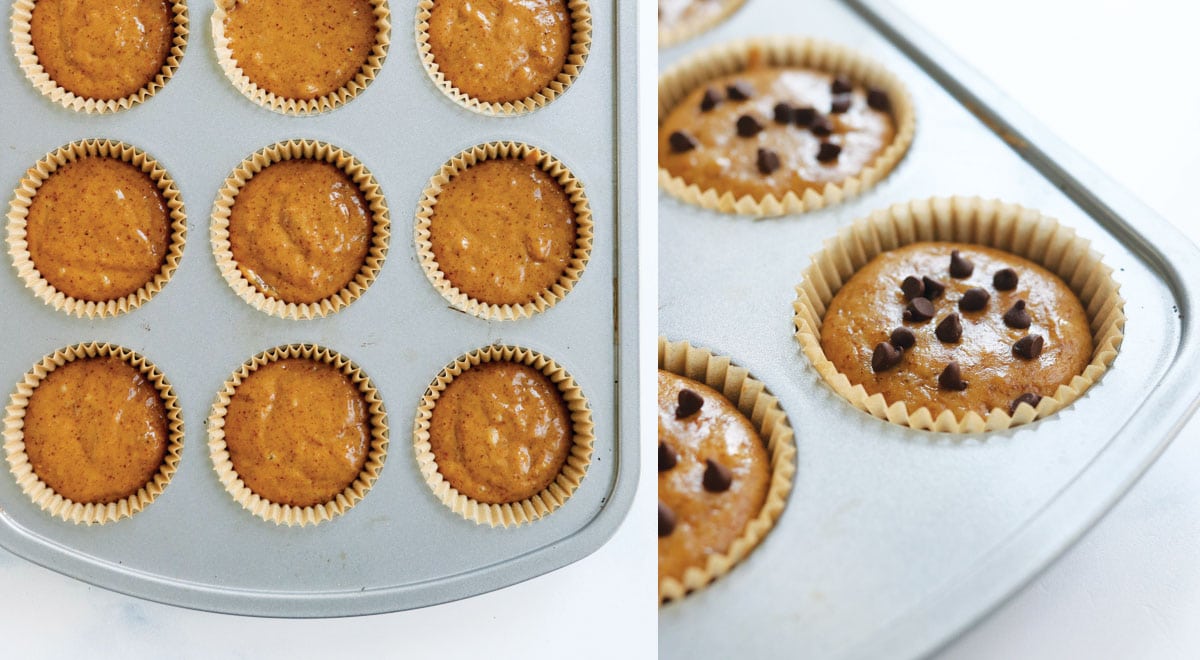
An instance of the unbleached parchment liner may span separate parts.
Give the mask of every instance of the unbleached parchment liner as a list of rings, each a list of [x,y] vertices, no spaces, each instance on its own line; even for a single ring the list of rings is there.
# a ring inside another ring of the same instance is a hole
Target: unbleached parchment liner
[[[911,201],[879,210],[847,227],[825,242],[823,249],[811,257],[811,265],[804,271],[793,306],[797,341],[824,380],[854,406],[886,421],[916,429],[955,433],[973,433],[1005,429],[1048,416],[1077,400],[1099,379],[1113,361],[1123,338],[1124,304],[1111,270],[1086,239],[1049,217],[1017,205],[973,197],[951,197]],[[1036,408],[1023,402],[1012,415],[1006,407],[992,409],[986,418],[971,410],[959,418],[948,409],[935,418],[927,407],[910,410],[904,401],[888,402],[881,394],[869,395],[861,385],[852,385],[825,355],[820,340],[822,320],[832,297],[856,271],[882,252],[920,241],[946,241],[978,244],[1003,250],[1034,261],[1060,277],[1079,298],[1089,318],[1094,347],[1091,360],[1083,372],[1042,400]]]
[[[9,205],[6,242],[17,274],[35,296],[55,309],[78,317],[101,318],[123,314],[135,309],[155,296],[168,282],[178,267],[186,241],[187,225],[183,203],[177,185],[159,163],[140,149],[121,142],[107,140],[89,139],[71,143],[49,153],[28,170],[20,182]],[[168,210],[170,237],[162,268],[152,279],[136,291],[124,297],[105,301],[96,301],[77,299],[58,290],[43,277],[29,254],[27,238],[27,220],[30,207],[39,188],[58,168],[86,157],[109,157],[129,163],[149,176],[160,192]]]
[[[686,21],[672,28],[663,28],[660,21],[658,32],[658,46],[662,49],[681,43],[713,28],[726,20],[745,4],[746,0],[721,0],[721,6],[719,12],[707,17],[703,17],[699,20]]]
[[[93,342],[63,348],[45,357],[21,378],[11,396],[4,421],[4,446],[9,468],[22,492],[38,506],[52,516],[77,524],[103,524],[117,521],[136,514],[156,499],[166,487],[177,470],[183,446],[183,424],[181,410],[172,387],[160,370],[144,357],[128,349],[110,344]],[[158,472],[137,492],[119,501],[106,504],[74,502],[55,491],[37,476],[26,452],[23,427],[27,408],[34,391],[52,371],[74,360],[109,356],[122,360],[134,367],[156,388],[163,402],[168,432],[166,452]]]
[[[572,23],[572,43],[561,72],[541,92],[514,102],[494,103],[480,100],[461,91],[440,70],[434,58],[429,40],[429,22],[435,0],[420,0],[417,5],[415,25],[415,37],[419,56],[428,75],[436,87],[457,104],[471,111],[490,116],[514,116],[528,113],[545,106],[564,93],[577,79],[587,59],[590,48],[592,35],[592,18],[587,0],[566,0]]]
[[[334,313],[354,302],[367,290],[377,277],[387,253],[390,236],[389,212],[379,184],[371,173],[356,158],[339,148],[323,142],[310,140],[291,140],[266,147],[246,158],[227,177],[214,203],[210,228],[210,239],[217,266],[224,279],[239,297],[260,311],[273,316],[293,320],[318,318]],[[229,232],[230,218],[239,193],[252,177],[272,164],[293,159],[306,159],[326,162],[343,171],[358,187],[369,207],[373,220],[373,233],[371,243],[360,270],[343,289],[329,297],[313,303],[295,303],[268,296],[257,289],[242,273],[232,252]]]
[[[894,139],[876,158],[857,175],[836,183],[828,183],[819,191],[811,189],[798,193],[790,191],[779,200],[771,193],[760,199],[748,194],[738,198],[732,193],[712,188],[703,189],[659,167],[659,187],[681,201],[719,212],[764,217],[801,213],[836,204],[860,194],[885,178],[905,155],[915,135],[916,119],[911,95],[900,80],[876,62],[845,46],[816,39],[795,37],[745,38],[696,53],[660,76],[658,90],[660,124],[671,110],[696,88],[715,78],[744,71],[751,67],[802,67],[847,77],[855,83],[884,90],[889,98],[895,129]]]
[[[13,4],[13,12],[11,22],[11,34],[17,60],[26,77],[37,90],[52,101],[72,110],[93,114],[111,113],[130,108],[151,98],[172,78],[179,66],[186,49],[189,32],[189,22],[187,6],[184,0],[172,1],[173,25],[173,39],[161,69],[149,83],[132,94],[123,98],[106,100],[81,97],[62,87],[45,72],[33,47],[31,22],[36,0],[17,0]]]
[[[305,116],[318,114],[333,110],[352,100],[374,81],[386,58],[391,36],[390,11],[387,0],[371,0],[375,18],[376,40],[371,53],[358,73],[342,87],[315,99],[296,99],[282,97],[261,87],[245,75],[234,58],[229,38],[225,33],[225,24],[229,10],[237,4],[238,0],[216,0],[211,20],[213,43],[218,64],[227,78],[240,93],[255,103],[277,113],[295,116]]]
[[[454,308],[487,320],[513,320],[534,315],[552,307],[572,290],[585,269],[591,253],[594,227],[590,207],[582,183],[555,157],[537,147],[515,142],[491,142],[470,148],[447,161],[427,184],[417,211],[414,238],[421,266],[432,285]],[[538,166],[559,182],[573,206],[576,217],[576,242],[572,257],[557,282],[537,295],[533,301],[519,305],[490,303],[478,300],[459,290],[443,273],[432,247],[430,230],[438,196],[446,184],[461,171],[485,160],[510,158],[523,159],[534,158]]]
[[[693,346],[686,341],[672,342],[660,337],[658,341],[658,368],[702,383],[719,392],[749,420],[764,443],[769,456],[771,477],[765,501],[758,515],[748,523],[742,533],[724,553],[710,555],[704,566],[692,566],[685,571],[682,581],[671,577],[662,578],[659,582],[660,604],[677,599],[705,586],[727,573],[751,552],[773,528],[784,508],[791,489],[795,471],[796,449],[793,430],[776,397],[768,392],[764,384],[753,378],[745,368],[734,365],[728,357],[714,355],[707,349]]]
[[[414,451],[420,472],[436,498],[458,515],[477,524],[508,527],[531,523],[548,515],[563,505],[577,489],[585,476],[592,456],[594,440],[594,426],[588,402],[573,377],[553,360],[533,350],[514,346],[493,345],[467,353],[445,367],[430,384],[420,402],[414,424]],[[573,439],[571,449],[556,479],[540,492],[527,499],[511,503],[497,504],[483,503],[459,492],[440,473],[430,442],[430,430],[433,410],[442,393],[457,376],[481,362],[509,361],[530,366],[545,374],[558,388],[568,409],[572,421]]]
[[[296,526],[316,525],[343,514],[364,498],[377,480],[387,454],[389,428],[382,399],[371,380],[355,363],[333,350],[310,344],[293,344],[273,348],[259,353],[241,365],[224,384],[218,394],[207,422],[209,454],[219,481],[234,500],[253,515],[279,525]],[[371,427],[370,449],[364,466],[358,477],[331,501],[322,504],[299,507],[272,502],[253,492],[242,480],[231,461],[225,438],[225,416],[237,389],[251,373],[268,363],[289,358],[299,358],[332,365],[351,380],[363,395]]]

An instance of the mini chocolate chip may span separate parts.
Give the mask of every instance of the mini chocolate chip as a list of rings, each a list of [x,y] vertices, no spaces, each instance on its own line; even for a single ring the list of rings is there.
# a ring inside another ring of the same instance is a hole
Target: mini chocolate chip
[[[807,107],[798,107],[792,109],[792,120],[797,126],[806,127],[813,124],[817,116],[815,108],[806,106]]]
[[[932,303],[929,299],[922,297],[918,297],[910,301],[904,312],[903,317],[905,321],[919,322],[931,319],[934,315],[934,307]]]
[[[974,267],[971,261],[961,256],[958,250],[953,250],[951,254],[950,271],[951,277],[959,279],[970,277],[973,272]]]
[[[941,296],[945,290],[945,285],[941,282],[925,276],[922,279],[925,291],[924,296],[931,301]]]
[[[678,406],[676,412],[676,419],[683,419],[692,415],[699,411],[703,405],[704,399],[697,392],[684,388],[679,391],[678,396]]]
[[[1013,344],[1013,353],[1019,357],[1029,361],[1037,358],[1041,355],[1044,345],[1044,340],[1042,336],[1038,334],[1031,334],[1023,337]]]
[[[939,340],[945,343],[953,343],[957,342],[961,339],[963,331],[960,318],[957,313],[951,313],[942,320],[937,326],[935,330],[935,334]]]
[[[870,108],[881,111],[888,111],[890,108],[890,101],[886,92],[878,88],[869,88],[867,95],[867,103]]]
[[[903,354],[894,346],[888,342],[881,342],[875,346],[872,357],[872,372],[879,373],[897,366],[900,362]]]
[[[817,161],[824,163],[828,163],[837,160],[842,149],[839,145],[829,142],[823,142],[820,145],[817,155]]]
[[[706,468],[703,477],[703,487],[707,490],[714,493],[727,491],[731,486],[733,477],[731,470],[725,466],[711,459],[707,459],[706,464]]]
[[[1026,302],[1023,300],[1017,300],[1014,304],[1003,316],[1004,323],[1009,327],[1019,329],[1026,329],[1030,327],[1031,323],[1031,318],[1026,308]]]
[[[902,281],[901,289],[907,301],[917,297],[922,297],[925,292],[925,286],[921,279],[914,276],[908,276]]]
[[[675,529],[677,523],[676,514],[660,500],[658,503],[658,537],[663,537],[670,536]]]
[[[758,134],[764,128],[753,116],[747,115],[743,115],[737,121],[736,125],[738,135],[742,137],[752,137]]]
[[[828,118],[822,115],[816,115],[809,126],[810,130],[815,136],[822,137],[826,137],[832,134],[833,130],[832,124]]]
[[[1010,268],[1005,268],[996,272],[993,277],[993,284],[994,288],[1000,291],[1007,291],[1015,289],[1018,283],[1018,277],[1016,271]]]
[[[916,336],[911,330],[902,326],[894,329],[890,336],[890,344],[898,349],[908,349],[915,345],[916,341]]]
[[[744,101],[749,99],[753,94],[753,88],[747,83],[743,81],[738,81],[727,86],[726,90],[728,99],[735,101]]]
[[[678,462],[677,456],[673,449],[664,442],[660,441],[658,448],[658,471],[663,472],[672,469]]]
[[[785,102],[781,102],[774,105],[773,112],[774,121],[781,124],[789,124],[792,120],[793,110],[791,106]]]
[[[939,387],[943,389],[961,391],[966,389],[969,382],[962,379],[959,364],[955,361],[951,361],[941,373],[938,378]]]
[[[763,148],[759,148],[757,154],[757,167],[761,174],[768,175],[778,169],[781,165],[779,157],[777,153],[769,149]]]
[[[833,79],[831,86],[831,94],[844,94],[852,91],[853,87],[849,79],[846,76],[840,75]]]
[[[1035,393],[1025,393],[1014,399],[1010,406],[1010,414],[1014,414],[1019,406],[1024,403],[1036,408],[1042,398],[1041,396]]]
[[[701,100],[700,106],[701,112],[706,112],[711,110],[717,106],[723,99],[719,91],[710,87],[705,92]]]
[[[692,150],[698,146],[697,141],[690,135],[682,131],[675,131],[669,137],[669,143],[671,148],[674,153],[683,153]]]
[[[974,287],[965,291],[959,302],[960,309],[964,311],[978,311],[985,308],[990,298],[990,295],[985,289]]]
[[[852,98],[850,94],[840,94],[832,97],[831,102],[831,107],[830,112],[834,114],[838,114],[847,112],[851,105]]]

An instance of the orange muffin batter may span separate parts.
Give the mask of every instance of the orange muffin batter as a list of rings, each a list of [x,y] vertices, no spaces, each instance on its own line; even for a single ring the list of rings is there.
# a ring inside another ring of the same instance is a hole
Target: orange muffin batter
[[[1012,409],[1017,398],[1027,394],[1047,396],[1082,372],[1091,358],[1093,347],[1088,318],[1076,295],[1057,276],[1038,265],[1010,253],[978,245],[946,243],[916,243],[880,254],[851,277],[832,299],[821,327],[821,344],[829,360],[854,384],[861,384],[870,394],[881,393],[889,404],[904,400],[910,412],[926,406],[935,417],[947,409],[960,416],[971,410],[985,417],[993,408]],[[904,319],[906,308],[924,295],[910,299],[901,287],[906,277],[929,277],[945,286],[944,293],[932,297],[933,317],[927,320]],[[895,328],[906,328],[915,337],[915,345],[899,350],[896,364],[875,372],[872,362],[877,345],[888,341]],[[1039,355],[1018,355],[1015,346],[1024,336],[1040,336],[1044,343]],[[980,289],[988,295],[981,309],[965,310],[963,301],[969,289]],[[939,380],[952,360],[958,364],[963,390]],[[960,337],[938,333],[938,328],[951,313],[959,315]],[[959,277],[951,273],[952,250],[972,265],[969,276]],[[1023,300],[1025,323],[1010,324],[1005,317]],[[1007,285],[996,274],[1007,268],[1015,275]]]
[[[162,195],[150,176],[128,163],[112,158],[95,156],[83,158],[60,167],[38,189],[32,200],[27,219],[27,239],[30,258],[41,275],[56,289],[76,299],[99,302],[122,298],[135,292],[150,282],[162,269],[170,239],[168,210]]]
[[[373,216],[360,188],[341,170],[325,161],[294,159],[274,163],[254,175],[238,193],[229,218],[229,236],[231,251],[241,273],[255,288],[266,296],[298,304],[318,302],[343,290],[362,269],[373,235]]]
[[[294,357],[267,363],[249,374],[237,388],[227,408],[224,431],[231,461],[238,475],[250,490],[273,503],[302,507],[330,502],[352,484],[362,471],[370,450],[371,428],[363,395],[351,379],[331,364]]]
[[[704,567],[710,555],[725,553],[742,534],[747,524],[758,515],[766,499],[770,477],[769,458],[764,444],[748,420],[721,394],[703,384],[660,369],[658,373],[658,414],[659,464],[658,484],[659,514],[658,564],[660,580],[667,577],[681,580],[688,567]],[[720,469],[709,467],[710,461],[719,465]],[[701,401],[699,409],[693,409],[696,401]],[[684,402],[691,397],[691,408]],[[671,522],[664,527],[664,516]],[[709,474],[724,471],[724,476]]]
[[[439,397],[433,409],[429,433],[431,448],[441,474],[459,492],[480,502],[498,504],[523,501],[542,491],[556,479],[567,459],[573,440],[573,429],[569,411],[558,388],[543,373],[528,365],[504,361],[483,362],[464,371],[453,379]]]
[[[116,100],[130,96],[150,83],[162,70],[174,37],[172,3],[165,0],[36,0],[30,21],[32,44],[40,64],[55,83],[79,97],[102,100]]]
[[[480,162],[456,174],[439,192],[430,223],[431,249],[446,279],[465,294],[481,302],[498,305],[529,303],[560,280],[570,262],[576,246],[577,226],[574,207],[563,188],[554,178],[532,162],[521,159],[492,159]]]
[[[55,369],[34,389],[26,410],[23,429],[26,452],[36,475],[57,493],[77,503],[112,503],[133,495],[152,479],[162,466],[169,439],[164,401],[157,390],[133,365],[114,357],[79,358]]]
[[[436,0],[430,12],[428,34],[431,51],[441,73],[461,92],[484,102],[499,103],[519,101],[541,92],[561,73],[571,49],[573,34],[571,15],[564,0]]]
[[[246,76],[258,86],[282,98],[305,100],[317,99],[346,86],[363,69],[376,43],[378,32],[372,3],[368,0],[237,0],[227,11],[225,29],[234,60]]]
[[[675,106],[659,125],[659,166],[688,183],[741,197],[747,195],[760,199],[771,193],[778,199],[790,191],[800,196],[809,188],[820,192],[827,183],[839,183],[855,176],[874,161],[893,140],[895,129],[891,113],[868,105],[868,92],[859,85],[849,85],[849,91],[834,94],[834,75],[801,68],[755,68],[712,80],[696,89]],[[874,89],[876,107],[887,107],[886,94]],[[842,112],[834,112],[835,99],[845,104]],[[777,116],[778,105],[787,105],[787,112]]]

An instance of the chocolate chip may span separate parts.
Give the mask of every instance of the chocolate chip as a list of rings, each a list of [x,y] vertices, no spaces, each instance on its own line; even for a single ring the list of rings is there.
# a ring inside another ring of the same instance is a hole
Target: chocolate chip
[[[816,115],[809,126],[810,130],[815,136],[822,137],[826,137],[832,134],[833,130],[832,124],[827,117],[820,115]]]
[[[959,302],[960,309],[964,311],[978,311],[985,308],[990,298],[990,295],[985,289],[974,287],[965,291]]]
[[[938,378],[939,387],[943,389],[959,391],[965,390],[968,385],[967,381],[962,380],[961,376],[960,367],[956,361],[951,361],[941,373]]]
[[[775,123],[788,124],[792,121],[793,110],[791,106],[784,102],[782,102],[775,105],[773,109],[773,115]]]
[[[743,115],[738,119],[736,124],[738,135],[744,137],[752,137],[758,134],[764,127],[753,117],[749,115]]]
[[[711,110],[717,106],[723,99],[719,91],[710,87],[705,92],[701,100],[700,106],[701,112],[706,112]]]
[[[1042,336],[1038,334],[1031,334],[1023,337],[1013,344],[1012,350],[1015,355],[1026,360],[1033,360],[1040,356],[1043,350],[1044,344],[1044,340]]]
[[[663,537],[670,536],[675,529],[677,522],[674,512],[660,500],[658,503],[658,537]]]
[[[908,349],[915,345],[916,341],[916,336],[911,330],[902,326],[894,329],[890,336],[890,344],[898,349]]]
[[[703,487],[707,490],[714,493],[723,492],[729,489],[732,483],[733,476],[731,470],[723,465],[711,459],[707,459],[706,463],[707,465],[703,477]]]
[[[676,453],[671,447],[664,442],[660,442],[658,448],[658,471],[662,472],[670,470],[677,464],[678,460]]]
[[[870,108],[881,111],[888,111],[890,108],[890,101],[886,92],[878,88],[869,88],[867,95],[867,103]]]
[[[792,120],[797,126],[806,127],[813,124],[817,116],[815,108],[811,107],[798,107],[792,109]]]
[[[726,87],[727,98],[734,101],[744,101],[749,99],[753,94],[753,88],[747,83],[743,81],[738,81]]]
[[[940,341],[947,343],[954,343],[959,341],[962,336],[962,327],[960,318],[957,313],[951,313],[942,320],[937,326],[935,330],[935,334]]]
[[[689,389],[684,388],[679,391],[678,396],[678,406],[676,410],[676,419],[683,419],[692,415],[699,411],[703,405],[704,399],[697,393]]]
[[[878,373],[888,370],[898,365],[902,358],[902,353],[894,346],[888,342],[881,342],[875,346],[872,357],[872,368],[873,372]]]
[[[698,146],[697,141],[690,135],[682,131],[675,131],[669,137],[669,143],[671,148],[674,153],[683,153],[692,150]]]
[[[1010,268],[1005,268],[996,272],[993,277],[993,284],[994,288],[1000,291],[1007,291],[1015,289],[1018,283],[1018,277],[1016,271]]]
[[[817,155],[817,161],[824,163],[828,163],[837,160],[842,149],[839,145],[829,142],[823,142],[820,145]]]
[[[1010,406],[1010,414],[1014,414],[1019,406],[1024,403],[1036,408],[1042,399],[1042,397],[1035,393],[1025,393],[1014,399]]]
[[[923,296],[925,292],[925,286],[921,279],[914,276],[908,276],[902,281],[901,289],[907,301],[914,298]]]
[[[951,277],[959,279],[970,277],[973,272],[974,266],[969,260],[961,256],[958,250],[953,250],[951,254],[950,271]]]
[[[1009,327],[1019,329],[1026,329],[1030,327],[1031,323],[1031,318],[1026,309],[1026,302],[1023,300],[1017,300],[1014,304],[1003,316],[1004,323]]]
[[[833,95],[831,102],[831,107],[830,112],[834,114],[838,114],[847,112],[851,105],[852,98],[850,94]]]
[[[945,290],[945,286],[942,282],[933,279],[926,276],[922,278],[925,290],[924,297],[932,301],[941,296]]]
[[[934,308],[932,303],[929,299],[922,297],[918,297],[911,300],[904,312],[903,317],[905,321],[919,322],[928,320],[932,318],[934,314]]]
[[[757,167],[761,174],[768,175],[778,169],[781,165],[779,157],[777,153],[769,149],[763,148],[759,148],[757,154]]]
[[[843,75],[839,75],[833,79],[831,86],[831,94],[844,94],[852,91],[853,87],[849,79]]]

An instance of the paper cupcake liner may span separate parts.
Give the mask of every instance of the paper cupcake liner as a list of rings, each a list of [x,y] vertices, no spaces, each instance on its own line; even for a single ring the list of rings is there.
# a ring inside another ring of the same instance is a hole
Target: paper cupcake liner
[[[457,104],[471,111],[490,116],[515,116],[532,112],[548,104],[561,95],[573,84],[578,77],[587,59],[592,39],[592,18],[587,0],[567,0],[567,7],[571,17],[573,31],[571,48],[561,72],[540,92],[515,102],[493,103],[477,99],[463,92],[444,76],[434,58],[429,41],[428,29],[434,0],[419,0],[415,23],[415,37],[419,56],[428,75],[436,87]]]
[[[590,258],[593,236],[593,222],[590,207],[581,182],[555,157],[536,147],[516,142],[491,142],[470,148],[447,161],[427,184],[417,211],[414,235],[418,256],[426,276],[437,291],[456,309],[487,320],[513,320],[531,316],[551,308],[571,291],[581,276]],[[558,281],[542,292],[531,302],[519,305],[503,304],[497,305],[477,300],[462,292],[446,278],[432,249],[430,228],[437,199],[446,183],[463,170],[487,159],[524,158],[533,155],[538,165],[560,183],[574,207],[577,232],[574,254]]]
[[[295,526],[315,525],[342,515],[365,497],[377,480],[386,457],[389,439],[387,416],[382,399],[370,378],[352,361],[333,350],[311,344],[292,344],[276,347],[259,353],[241,365],[224,384],[218,395],[207,421],[209,454],[218,479],[233,499],[245,509],[261,519],[280,525]],[[300,507],[272,502],[255,493],[244,483],[232,463],[225,439],[225,417],[230,403],[237,389],[250,374],[265,364],[289,358],[300,358],[332,365],[349,378],[363,395],[370,416],[371,434],[370,450],[362,471],[356,480],[330,501],[323,504]]]
[[[62,87],[45,72],[33,47],[31,22],[36,0],[15,0],[11,22],[11,34],[18,62],[26,77],[38,91],[52,101],[69,109],[90,114],[103,114],[128,109],[151,98],[172,78],[179,66],[185,51],[189,34],[189,23],[187,6],[185,0],[175,0],[172,4],[174,31],[172,43],[160,72],[148,84],[132,94],[123,98],[106,100],[81,97]]]
[[[419,405],[414,424],[414,449],[420,472],[436,498],[458,515],[477,524],[508,527],[532,523],[555,511],[576,491],[586,474],[593,453],[594,427],[588,402],[572,376],[551,359],[533,350],[514,346],[493,345],[473,351],[458,358],[439,372],[426,391]],[[539,493],[527,499],[512,503],[496,504],[483,503],[460,493],[441,474],[431,447],[429,432],[434,408],[442,393],[454,378],[481,362],[509,361],[530,366],[540,371],[556,384],[570,413],[574,434],[572,446],[557,478]]]
[[[371,0],[377,30],[376,43],[361,70],[344,86],[326,95],[310,100],[286,98],[277,95],[259,86],[243,73],[233,55],[228,37],[225,33],[225,24],[229,10],[237,4],[237,0],[217,0],[211,19],[213,42],[218,63],[227,78],[241,94],[260,106],[281,114],[296,116],[315,115],[333,110],[352,100],[374,81],[385,60],[390,43],[390,10],[387,0]]]
[[[688,567],[681,580],[670,577],[659,579],[659,604],[679,598],[705,586],[727,573],[751,552],[773,528],[784,508],[791,489],[796,466],[796,449],[793,430],[776,397],[768,392],[764,384],[750,376],[747,370],[732,364],[730,358],[714,355],[707,349],[696,347],[685,341],[671,342],[660,336],[658,343],[658,368],[703,383],[719,392],[745,415],[764,442],[770,458],[771,478],[766,498],[758,515],[748,523],[742,534],[725,553],[710,555],[704,566]]]
[[[7,215],[7,246],[19,277],[35,296],[55,309],[78,317],[101,318],[123,314],[135,309],[155,296],[169,281],[177,268],[183,253],[187,232],[186,214],[177,185],[158,162],[136,147],[109,140],[89,139],[71,143],[49,153],[28,170],[15,191]],[[131,164],[149,176],[161,193],[169,211],[171,235],[166,257],[159,273],[138,290],[124,297],[105,301],[96,301],[77,299],[58,290],[45,279],[32,260],[27,243],[27,219],[33,199],[41,185],[60,167],[86,157],[111,157]]]
[[[713,28],[726,20],[745,4],[745,0],[724,0],[719,12],[699,20],[687,21],[672,28],[663,28],[660,23],[658,33],[658,43],[660,50],[681,43]]]
[[[747,194],[739,198],[732,193],[712,188],[703,189],[659,167],[659,187],[681,201],[719,212],[764,217],[801,213],[839,203],[862,193],[886,177],[905,155],[914,137],[916,121],[911,95],[900,80],[876,62],[847,47],[816,39],[793,37],[744,39],[704,50],[688,58],[662,75],[658,85],[659,122],[693,90],[710,80],[758,66],[767,67],[803,67],[848,77],[855,83],[880,88],[888,94],[895,127],[895,137],[873,162],[857,175],[836,183],[827,183],[821,191],[810,189],[798,194],[790,191],[779,200],[771,193],[759,199]]]
[[[93,342],[66,347],[46,356],[21,378],[11,396],[4,423],[4,446],[10,470],[23,493],[49,515],[77,524],[104,524],[134,515],[155,500],[167,486],[179,465],[183,441],[183,424],[181,412],[174,390],[161,371],[144,357],[128,349],[110,344]],[[107,504],[75,502],[57,493],[34,472],[26,451],[23,428],[26,411],[34,391],[45,378],[57,368],[75,360],[113,356],[133,366],[154,386],[161,396],[166,414],[168,431],[167,449],[161,467],[154,477],[135,493],[119,501]]]
[[[1112,362],[1123,339],[1124,305],[1112,272],[1088,241],[1053,219],[1017,205],[972,196],[918,200],[877,211],[840,231],[837,236],[826,241],[823,250],[812,256],[810,265],[804,272],[793,307],[797,341],[824,380],[854,406],[888,422],[917,429],[955,433],[973,433],[1005,429],[1048,416],[1077,400],[1098,380]],[[960,418],[947,409],[935,418],[928,408],[920,407],[910,411],[904,401],[888,402],[881,394],[869,395],[861,385],[852,385],[825,355],[820,342],[822,320],[832,297],[856,271],[882,252],[920,241],[946,241],[972,243],[1000,249],[1033,261],[1059,276],[1081,300],[1089,319],[1094,347],[1091,359],[1083,373],[1057,388],[1053,396],[1045,396],[1036,408],[1024,403],[1012,414],[1005,408],[994,408],[985,418],[971,410]]]
[[[210,228],[210,239],[217,266],[225,280],[240,298],[258,310],[276,317],[294,320],[319,318],[336,312],[356,301],[375,280],[386,256],[390,237],[389,212],[380,187],[373,175],[354,157],[336,146],[314,140],[292,140],[265,147],[242,161],[226,179],[214,203]],[[310,159],[330,163],[344,172],[359,188],[368,204],[373,217],[373,238],[362,267],[356,276],[341,291],[315,303],[294,303],[267,296],[254,287],[243,275],[232,252],[229,236],[230,219],[237,196],[252,177],[273,163],[294,159]]]

